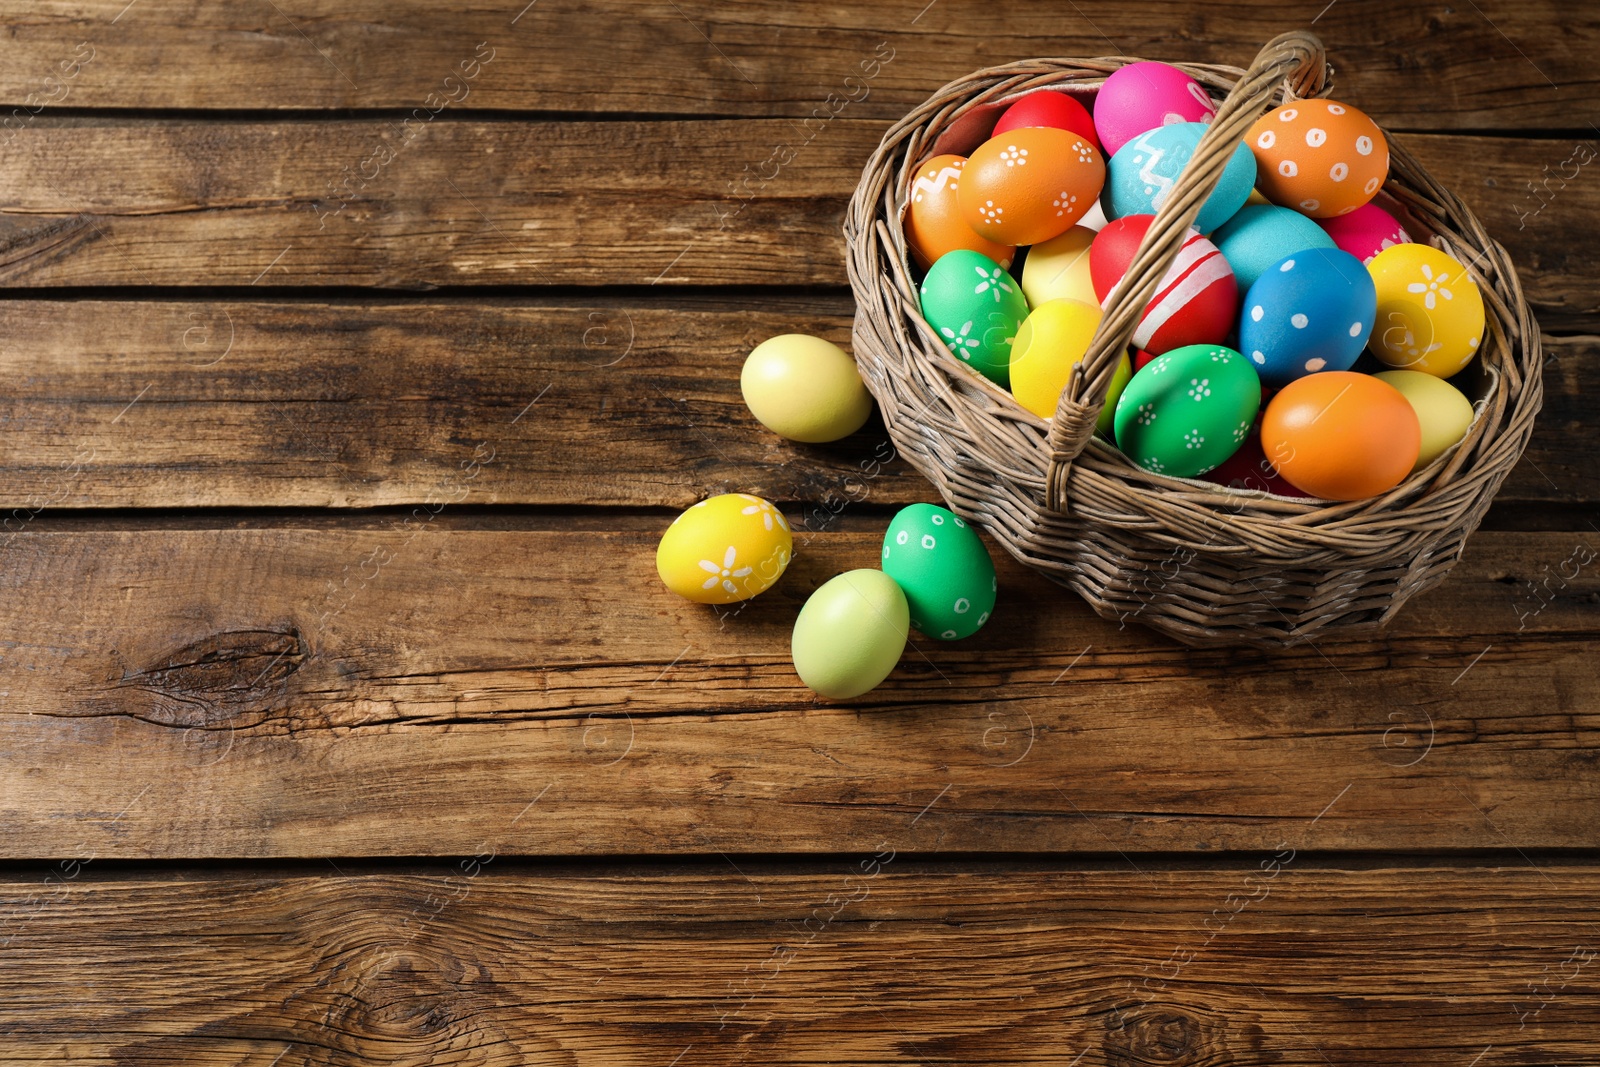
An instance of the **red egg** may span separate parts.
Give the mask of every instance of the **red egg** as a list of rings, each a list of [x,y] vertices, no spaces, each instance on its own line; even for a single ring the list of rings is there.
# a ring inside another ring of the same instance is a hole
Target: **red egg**
[[[1156,358],[1156,354],[1140,349],[1133,349],[1132,354],[1132,367],[1135,373],[1141,369]]]
[[[1267,406],[1262,418],[1261,443],[1266,456],[1285,479],[1308,494],[1330,500],[1357,500],[1375,496],[1394,488],[1411,472],[1421,448],[1420,422],[1412,406],[1398,390],[1374,376],[1348,371],[1326,371],[1301,377],[1284,386]]]
[[[1090,112],[1076,99],[1068,94],[1052,90],[1040,90],[1029,94],[1015,102],[1002,114],[992,133],[997,136],[1015,129],[1034,126],[1053,127],[1069,131],[1085,139],[1097,149],[1101,147]]]
[[[904,230],[907,242],[917,263],[925,270],[947,252],[959,249],[975,250],[993,260],[1002,267],[1010,269],[1016,249],[992,241],[972,231],[960,213],[957,201],[959,180],[966,161],[965,157],[948,154],[935,157],[920,167],[914,181],[904,221]]]
[[[1099,197],[1106,171],[1100,153],[1084,138],[1065,130],[1049,127],[1023,127],[991,138],[972,152],[959,182],[958,201],[962,217],[975,232],[993,241],[1015,246],[1036,244],[1059,235],[1076,223]]]
[[[1225,258],[1211,242],[1192,229],[1149,304],[1133,336],[1133,345],[1156,356],[1190,344],[1221,344],[1236,324],[1239,298],[1237,282]],[[1104,303],[1125,273],[1154,217],[1150,215],[1131,215],[1109,222],[1096,236],[1090,247],[1090,273],[1097,298]]]
[[[1302,497],[1303,493],[1279,475],[1265,455],[1259,439],[1259,421],[1236,453],[1218,467],[1200,477],[1204,480],[1228,487],[1261,491],[1281,496]]]

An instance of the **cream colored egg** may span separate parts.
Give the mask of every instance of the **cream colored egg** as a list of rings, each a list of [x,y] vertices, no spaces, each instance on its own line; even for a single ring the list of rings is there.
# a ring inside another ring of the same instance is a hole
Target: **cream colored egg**
[[[1403,395],[1417,414],[1421,430],[1421,446],[1414,470],[1426,467],[1465,436],[1475,415],[1474,407],[1464,394],[1448,382],[1436,376],[1418,371],[1392,370],[1375,373],[1375,377],[1388,383]]]
[[[668,528],[657,547],[657,573],[669,589],[691,601],[709,604],[724,604],[748,599],[770,588],[783,573],[793,554],[792,532],[782,514],[768,501],[749,494],[735,493],[711,497],[685,510]]]
[[[839,440],[859,430],[871,415],[872,401],[850,356],[833,343],[807,334],[784,334],[763,341],[746,357],[741,376],[741,390],[747,406],[764,426],[783,437],[805,443],[821,443]]]
[[[1076,225],[1060,235],[1031,248],[1024,264],[1020,283],[1030,308],[1037,308],[1048,301],[1056,299],[1069,299],[1098,306],[1089,269],[1089,249],[1096,232],[1082,225]]]

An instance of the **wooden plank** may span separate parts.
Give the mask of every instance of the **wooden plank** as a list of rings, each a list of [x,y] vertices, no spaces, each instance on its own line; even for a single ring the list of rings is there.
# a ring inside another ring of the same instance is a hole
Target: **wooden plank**
[[[1593,922],[1600,868],[1585,866],[1340,869],[1317,866],[1289,841],[1200,870],[918,863],[897,847],[908,830],[904,819],[864,852],[800,870],[752,861],[713,867],[529,871],[493,854],[505,824],[486,821],[472,853],[452,866],[362,874],[176,872],[170,877],[103,878],[77,860],[0,884],[5,1062],[244,1064],[742,1064],[756,1054],[770,1064],[1076,1063],[1096,1067],[1150,1063],[1405,1064],[1484,1067],[1589,1062],[1599,1053],[1600,994]]]
[[[744,304],[726,297],[701,298],[691,304],[601,299],[580,303],[449,302],[358,304],[236,302],[0,301],[0,375],[10,384],[0,399],[0,508],[111,507],[371,506],[431,503],[479,459],[463,504],[685,506],[714,492],[747,491],[814,510],[840,500],[890,505],[934,498],[931,486],[895,455],[879,423],[848,441],[824,447],[788,443],[765,431],[744,408],[737,380],[743,358],[761,339],[786,332],[818,332],[848,347],[852,309],[847,298],[830,296]],[[1600,391],[1600,339],[1547,339],[1546,404],[1530,451],[1498,497],[1503,504],[1585,502],[1600,498],[1600,460],[1592,446],[1592,396]]]
[[[284,123],[41,118],[21,131],[0,158],[0,183],[9,191],[0,229],[0,283],[7,286],[342,285],[418,288],[496,284],[844,284],[842,212],[885,123],[842,118],[810,133],[788,120],[676,122],[433,122],[405,128],[399,119]],[[1436,177],[1465,198],[1518,261],[1530,299],[1540,310],[1575,315],[1600,311],[1592,280],[1600,268],[1600,182],[1560,178],[1574,143],[1453,135],[1406,135],[1405,142]],[[763,181],[774,146],[794,149],[791,162]]]
[[[9,639],[0,663],[0,851],[4,856],[235,857],[468,853],[490,825],[507,826],[501,851],[544,854],[826,852],[867,848],[940,797],[939,805],[898,839],[905,850],[1063,851],[1265,848],[1286,837],[1320,848],[1590,847],[1597,831],[1600,663],[1595,660],[1600,536],[1482,532],[1449,582],[1409,606],[1385,637],[1274,654],[1177,648],[1124,619],[1124,629],[1004,558],[997,619],[970,642],[915,641],[886,685],[856,702],[826,704],[801,685],[789,664],[789,632],[804,597],[832,574],[877,562],[881,526],[798,538],[798,558],[776,589],[739,609],[690,605],[659,588],[652,554],[664,517],[607,531],[467,529],[419,508],[402,522],[354,528],[27,532],[6,544],[0,629]]]
[[[1140,55],[1159,59],[1247,65],[1262,44],[1291,25],[1312,23],[1331,51],[1341,95],[1399,128],[1574,128],[1585,124],[1596,86],[1590,57],[1600,40],[1600,19],[1591,8],[1545,0],[1402,8],[1377,0],[1350,0],[1287,18],[1280,6],[1263,2],[1200,6],[1163,0],[1132,5],[1085,1],[1075,8],[997,7],[974,0],[892,0],[868,6],[778,8],[758,1],[632,4],[614,0],[564,0],[439,8],[412,0],[343,0],[337,3],[144,0],[60,0],[12,21],[0,43],[0,103],[19,106],[278,109],[287,108],[419,107],[431,91],[475,109],[806,116],[834,94],[862,117],[895,119],[938,86],[981,66],[1036,56]],[[443,83],[478,53],[493,57],[466,82]],[[890,61],[862,68],[862,61],[879,54]]]

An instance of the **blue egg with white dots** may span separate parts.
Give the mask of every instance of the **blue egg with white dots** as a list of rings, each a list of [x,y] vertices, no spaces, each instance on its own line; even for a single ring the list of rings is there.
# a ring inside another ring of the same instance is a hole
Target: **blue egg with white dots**
[[[1375,286],[1368,271],[1356,257],[1339,249],[1313,248],[1301,250],[1274,263],[1250,286],[1242,303],[1238,348],[1251,362],[1264,384],[1279,387],[1313,372],[1347,370],[1356,362],[1372,331],[1377,307]]]
[[[1329,233],[1313,220],[1294,210],[1273,205],[1247,204],[1212,234],[1212,240],[1232,268],[1240,291],[1245,292],[1269,268],[1284,258],[1304,249],[1338,247]]]
[[[1149,130],[1123,145],[1110,159],[1101,201],[1107,219],[1154,213],[1166,201],[1208,126],[1201,123],[1178,123]],[[1194,226],[1205,235],[1222,225],[1246,203],[1256,180],[1256,161],[1253,153],[1241,140],[1227,164],[1217,186],[1203,204]]]

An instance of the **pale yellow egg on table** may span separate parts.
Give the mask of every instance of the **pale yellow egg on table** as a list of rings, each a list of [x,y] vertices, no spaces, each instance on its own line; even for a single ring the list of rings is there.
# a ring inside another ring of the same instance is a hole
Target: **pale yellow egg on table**
[[[839,440],[859,430],[871,415],[872,399],[861,379],[855,361],[839,347],[817,336],[785,333],[762,342],[746,357],[741,376],[741,390],[746,404],[763,426],[785,438],[804,443],[824,443]]]
[[[1073,369],[1083,358],[1103,316],[1099,305],[1058,298],[1039,305],[1021,325],[1012,346],[1010,381],[1013,394],[1025,408],[1044,418],[1053,417]],[[1115,371],[1096,428],[1103,433],[1110,433],[1117,401],[1132,375],[1131,363],[1124,352]]]
[[[1448,382],[1431,374],[1406,370],[1390,370],[1376,373],[1375,377],[1388,383],[1404,396],[1418,416],[1421,432],[1421,446],[1414,470],[1424,468],[1463,438],[1472,423],[1475,413],[1474,406],[1462,392]]]
[[[1098,305],[1089,269],[1089,249],[1096,231],[1081,225],[1076,225],[1060,235],[1031,248],[1024,263],[1020,284],[1030,307],[1037,308],[1048,301],[1056,299],[1069,299]]]
[[[724,604],[748,599],[770,588],[781,577],[793,554],[792,533],[783,515],[770,502],[750,494],[736,493],[711,497],[687,509],[668,527],[657,548],[658,575],[670,590],[697,603]]]

